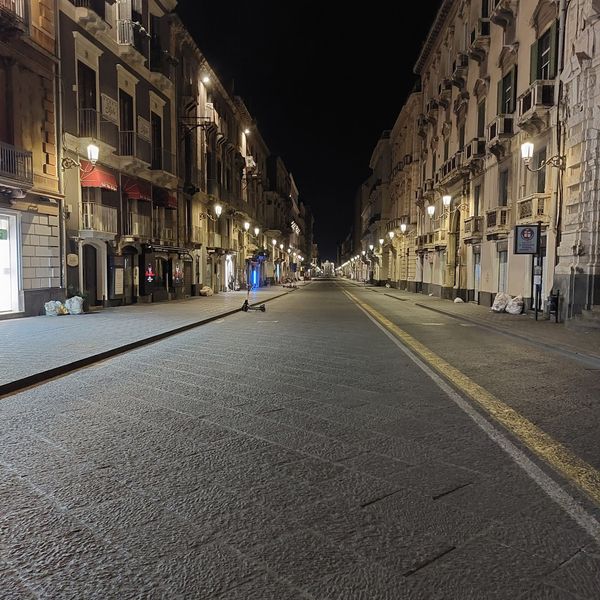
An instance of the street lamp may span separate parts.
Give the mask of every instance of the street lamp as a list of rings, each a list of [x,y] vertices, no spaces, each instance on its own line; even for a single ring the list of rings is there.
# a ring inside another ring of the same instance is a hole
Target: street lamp
[[[245,231],[248,232],[250,227],[250,223],[246,221],[243,226]]]
[[[444,207],[448,208],[451,204],[452,200],[452,196],[447,194],[445,195],[443,195],[442,200]]]
[[[95,143],[91,143],[86,147],[87,158],[92,167],[89,172],[91,172],[94,168],[99,159],[99,148]],[[64,170],[72,168],[78,166],[81,170],[82,166],[80,162],[69,157],[63,157],[61,161],[61,165]]]
[[[275,247],[277,243],[276,239],[272,239],[272,243],[273,247]]]
[[[431,204],[427,206],[427,212],[430,218],[431,218],[434,216],[435,212],[435,205],[433,204]]]
[[[395,232],[393,231],[389,231],[388,234],[390,238],[391,241],[394,238],[395,234]]]
[[[255,226],[254,231],[255,236],[258,236],[260,232],[260,230],[258,226]]]
[[[402,234],[406,233],[407,228],[407,224],[405,223],[401,223],[400,225],[400,229]]]
[[[221,216],[222,212],[222,206],[219,204],[215,204],[214,209],[215,213],[218,219]]]
[[[279,249],[283,251],[284,247],[284,244],[282,243],[280,243],[279,247],[281,248]]]
[[[521,145],[521,156],[526,169],[532,172],[537,172],[549,165],[550,166],[563,170],[566,168],[566,156],[556,154],[541,162],[539,166],[531,169],[530,164],[533,157],[534,149],[534,144],[531,142],[526,142]]]
[[[384,244],[384,239],[382,238],[379,239],[379,244],[382,245]]]
[[[374,249],[374,245],[372,244],[369,245],[369,250],[372,252]]]

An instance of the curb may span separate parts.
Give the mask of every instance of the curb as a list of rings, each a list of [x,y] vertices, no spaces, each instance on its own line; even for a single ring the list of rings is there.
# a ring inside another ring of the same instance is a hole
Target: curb
[[[144,338],[71,362],[15,380],[0,386],[0,399],[29,387],[36,385],[113,357],[187,331],[209,323],[235,314],[243,310],[239,307],[213,316]],[[258,306],[287,295],[291,292],[284,292],[265,300],[254,302],[249,306]]]
[[[600,356],[576,351],[567,348],[542,341],[533,339],[530,337],[513,332],[504,328],[486,323],[476,318],[458,315],[440,309],[415,302],[414,305],[427,310],[461,321],[467,322],[509,337],[517,338],[526,342],[532,345],[539,346],[587,365],[595,367],[600,366]]]

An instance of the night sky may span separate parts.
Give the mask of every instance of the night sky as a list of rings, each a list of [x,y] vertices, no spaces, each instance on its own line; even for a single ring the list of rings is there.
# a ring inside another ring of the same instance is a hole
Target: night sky
[[[410,13],[420,15],[409,19],[404,3],[374,2],[360,5],[360,10],[351,10],[344,3],[304,2],[293,3],[262,0],[211,2],[195,0],[179,0],[178,12],[212,66],[226,85],[234,83],[235,93],[244,99],[272,153],[280,154],[296,181],[303,201],[311,206],[315,215],[315,235],[322,259],[335,260],[336,245],[349,231],[352,221],[352,205],[356,190],[369,174],[368,162],[372,151],[382,131],[392,127],[405,98],[416,80],[411,70],[441,1],[431,0],[411,3]]]

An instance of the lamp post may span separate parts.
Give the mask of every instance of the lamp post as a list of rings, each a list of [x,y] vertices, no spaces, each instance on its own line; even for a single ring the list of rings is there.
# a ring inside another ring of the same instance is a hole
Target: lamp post
[[[92,142],[88,145],[86,149],[87,159],[92,168],[85,172],[84,172],[83,176],[89,175],[94,169],[99,159],[100,150],[98,146]],[[63,157],[61,160],[61,166],[63,170],[69,169],[75,167],[83,168],[83,165],[78,161],[69,157]]]

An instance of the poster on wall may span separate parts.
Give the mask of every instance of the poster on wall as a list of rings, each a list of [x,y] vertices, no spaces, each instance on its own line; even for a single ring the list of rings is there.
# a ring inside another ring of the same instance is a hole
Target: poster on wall
[[[525,254],[534,255],[539,253],[540,237],[540,225],[517,225],[515,228],[515,241],[514,254]]]

